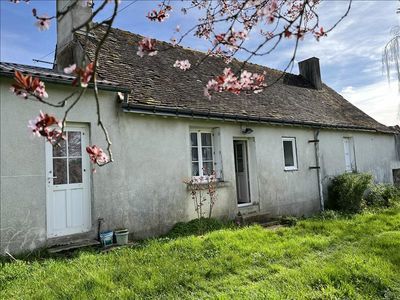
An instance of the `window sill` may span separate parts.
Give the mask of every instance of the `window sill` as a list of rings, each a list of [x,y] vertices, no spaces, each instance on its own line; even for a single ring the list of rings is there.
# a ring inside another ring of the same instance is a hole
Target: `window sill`
[[[284,168],[285,173],[286,172],[290,172],[297,171],[300,169],[296,168]]]
[[[256,206],[254,203],[250,202],[246,203],[244,203],[238,204],[238,208],[244,208],[249,207]]]
[[[216,189],[230,186],[230,182],[226,181],[217,181],[216,184]],[[201,190],[206,190],[208,188],[208,184],[207,182],[197,184]],[[194,188],[190,187],[192,186],[187,184],[187,190],[191,190]]]

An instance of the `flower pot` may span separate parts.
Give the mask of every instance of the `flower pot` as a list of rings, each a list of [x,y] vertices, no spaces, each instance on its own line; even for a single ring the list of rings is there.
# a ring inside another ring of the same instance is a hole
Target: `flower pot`
[[[116,239],[117,246],[118,245],[124,245],[128,243],[128,237],[129,233],[127,229],[123,229],[121,230],[117,230],[114,232]]]
[[[100,239],[102,246],[104,246],[105,247],[113,244],[113,231],[107,231],[105,232],[101,232],[100,235]]]

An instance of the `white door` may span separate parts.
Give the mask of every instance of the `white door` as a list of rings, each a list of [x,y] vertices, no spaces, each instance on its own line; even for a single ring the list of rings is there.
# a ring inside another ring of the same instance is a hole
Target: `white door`
[[[237,199],[239,205],[244,204],[250,203],[250,195],[248,169],[247,146],[247,141],[234,141],[235,170],[236,174]]]
[[[57,145],[52,146],[50,143],[46,143],[47,207],[47,237],[55,237],[85,232],[89,231],[91,227],[90,200],[90,164],[85,149],[88,144],[88,131],[86,127],[68,127],[65,132],[66,138]]]

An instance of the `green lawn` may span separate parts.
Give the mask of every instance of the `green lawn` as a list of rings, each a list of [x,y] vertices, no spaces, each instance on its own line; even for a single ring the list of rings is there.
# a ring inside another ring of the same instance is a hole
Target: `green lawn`
[[[83,251],[70,258],[51,258],[2,264],[0,271],[0,298],[9,299],[32,298],[56,298],[79,299],[91,298],[106,299],[140,299],[145,298],[168,299],[196,298],[242,299],[400,299],[400,207],[374,212],[369,212],[345,218],[329,219],[314,218],[299,222],[295,227],[281,229],[274,231],[255,226],[238,229],[227,229],[212,232],[203,236],[156,239],[145,242],[136,248],[124,248],[102,254],[91,251]]]

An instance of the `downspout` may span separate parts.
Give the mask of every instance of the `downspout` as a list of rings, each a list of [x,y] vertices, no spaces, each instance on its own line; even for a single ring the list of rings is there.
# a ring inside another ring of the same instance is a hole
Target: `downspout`
[[[323,211],[324,211],[324,204],[323,189],[322,184],[320,159],[319,140],[319,136],[320,130],[318,129],[317,128],[314,132],[314,140],[315,152],[316,166],[318,182],[318,186],[320,202],[320,210]]]

